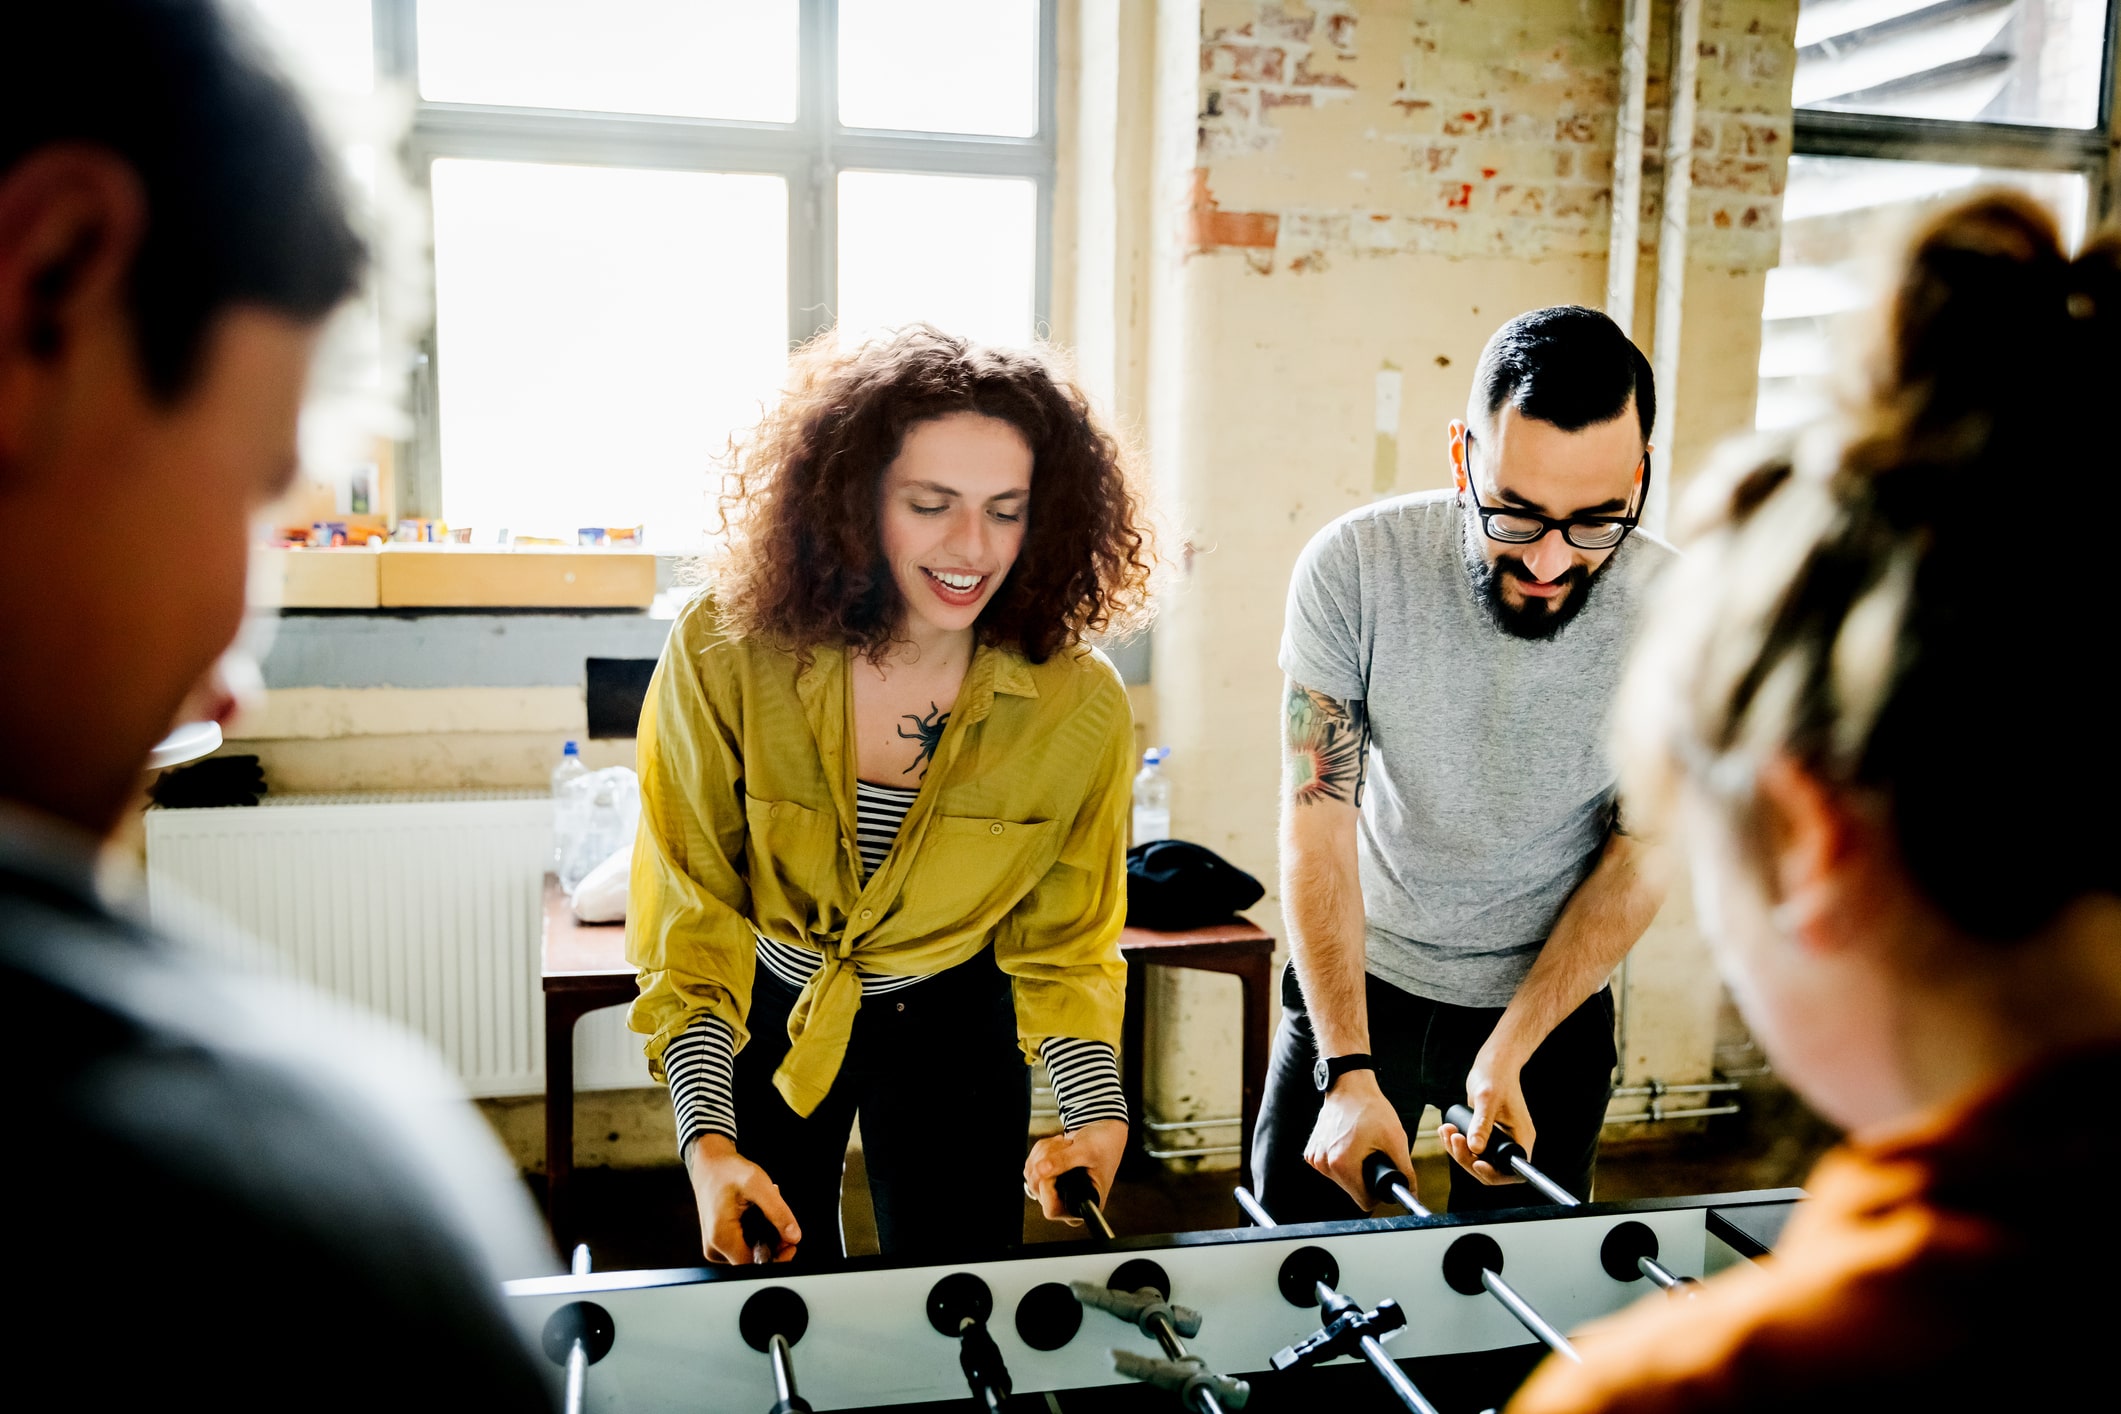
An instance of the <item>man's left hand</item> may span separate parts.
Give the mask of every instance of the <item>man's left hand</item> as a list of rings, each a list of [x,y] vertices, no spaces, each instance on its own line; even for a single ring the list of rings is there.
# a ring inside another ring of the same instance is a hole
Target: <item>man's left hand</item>
[[[1126,1148],[1129,1126],[1120,1119],[1097,1120],[1067,1134],[1046,1137],[1033,1146],[1024,1168],[1025,1194],[1038,1200],[1045,1218],[1079,1227],[1083,1221],[1065,1208],[1055,1193],[1054,1180],[1074,1167],[1088,1169],[1101,1203],[1107,1198]]]
[[[1442,1124],[1438,1134],[1454,1161],[1484,1184],[1501,1185],[1524,1181],[1513,1172],[1500,1170],[1477,1156],[1486,1150],[1493,1130],[1500,1126],[1524,1148],[1528,1157],[1533,1153],[1535,1128],[1521,1089],[1521,1063],[1503,1060],[1484,1050],[1478,1055],[1467,1077],[1467,1103],[1474,1117],[1471,1133],[1463,1133],[1452,1124]]]

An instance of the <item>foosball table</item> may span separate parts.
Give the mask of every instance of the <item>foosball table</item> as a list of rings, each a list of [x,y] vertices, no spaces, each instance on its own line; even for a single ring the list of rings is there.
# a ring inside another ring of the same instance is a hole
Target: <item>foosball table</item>
[[[1765,1253],[1800,1193],[1793,1190],[1580,1205],[1500,1137],[1485,1157],[1526,1177],[1552,1204],[1466,1217],[1428,1213],[1387,1158],[1374,1155],[1365,1175],[1378,1198],[1401,1202],[1408,1215],[1281,1226],[1242,1188],[1236,1196],[1255,1226],[1219,1231],[1047,1244],[999,1258],[961,1261],[860,1257],[808,1272],[800,1264],[592,1273],[578,1254],[575,1274],[509,1283],[511,1314],[567,1375],[569,1409],[762,1414],[935,1406],[1069,1410],[1189,1410],[1194,1414],[1332,1408],[1442,1414],[1498,1408],[1542,1357],[1577,1358],[1567,1332],[1658,1290],[1682,1301],[1697,1278]],[[1081,1185],[1076,1206],[1102,1228],[1092,1191]]]

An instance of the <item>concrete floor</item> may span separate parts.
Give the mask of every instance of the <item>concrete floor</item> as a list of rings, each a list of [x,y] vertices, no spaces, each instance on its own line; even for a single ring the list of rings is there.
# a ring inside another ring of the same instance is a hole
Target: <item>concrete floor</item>
[[[1594,1194],[1603,1201],[1799,1186],[1819,1154],[1835,1140],[1835,1133],[1770,1076],[1746,1080],[1741,1113],[1684,1133],[1612,1129],[1601,1155]],[[673,1167],[577,1170],[575,1191],[581,1229],[598,1270],[688,1266],[700,1263],[697,1218],[683,1170]],[[1242,1176],[1232,1170],[1182,1175],[1165,1172],[1119,1182],[1107,1206],[1108,1216],[1122,1236],[1238,1226],[1241,1219],[1229,1190]],[[850,1253],[874,1252],[876,1243],[859,1151],[851,1155],[844,1188],[843,1231]],[[1450,1164],[1441,1158],[1417,1163],[1416,1182],[1425,1197],[1447,1192]],[[1026,1202],[1025,1236],[1031,1242],[1081,1237],[1081,1231],[1047,1222]]]

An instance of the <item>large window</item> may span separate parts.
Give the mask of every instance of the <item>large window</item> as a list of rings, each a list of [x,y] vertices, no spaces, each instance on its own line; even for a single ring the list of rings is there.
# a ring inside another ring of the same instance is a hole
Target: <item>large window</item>
[[[1799,13],[1795,137],[1786,193],[1781,261],[1767,280],[1757,422],[1762,428],[1794,425],[1822,408],[1825,381],[1835,370],[1836,327],[1873,293],[1860,258],[1869,240],[1917,219],[1924,210],[1979,185],[2017,186],[2048,206],[2072,243],[2113,207],[2107,174],[2107,135],[2112,120],[2115,19],[2108,0],[1803,0]]]
[[[341,93],[399,86],[414,95],[410,176],[432,196],[435,321],[415,383],[416,430],[399,469],[400,502],[491,542],[502,532],[573,537],[579,527],[645,524],[656,547],[684,551],[704,533],[716,459],[776,392],[789,347],[837,324],[846,338],[920,320],[984,341],[1024,343],[1046,315],[1053,156],[1053,0],[250,0],[315,82]]]

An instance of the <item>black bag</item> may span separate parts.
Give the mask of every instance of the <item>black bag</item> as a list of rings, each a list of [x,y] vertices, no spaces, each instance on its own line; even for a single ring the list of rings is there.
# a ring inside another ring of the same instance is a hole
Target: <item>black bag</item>
[[[1260,901],[1265,891],[1257,879],[1202,846],[1181,840],[1162,840],[1136,846],[1128,851],[1128,925],[1159,931],[1174,931],[1226,922],[1236,913]]]

